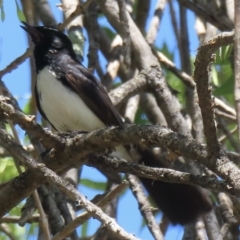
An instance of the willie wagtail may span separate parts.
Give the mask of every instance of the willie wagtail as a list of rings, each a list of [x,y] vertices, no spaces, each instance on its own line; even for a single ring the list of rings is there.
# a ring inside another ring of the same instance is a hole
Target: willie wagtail
[[[114,107],[105,89],[92,73],[81,64],[78,61],[70,40],[65,34],[56,29],[51,27],[36,26],[31,26],[24,22],[22,28],[30,35],[35,46],[34,51],[34,56],[37,76],[37,80],[35,88],[37,106],[42,116],[59,132],[69,132],[78,130],[87,131],[91,131],[108,126],[122,126],[123,122],[120,116]],[[174,223],[185,224],[194,220],[200,215],[211,210],[211,204],[197,187],[184,184],[173,184],[141,178],[141,180],[159,207],[169,218]],[[149,166],[161,167],[150,153],[142,152],[143,157],[140,161]],[[131,161],[131,157],[125,147],[119,146],[112,155],[123,158]]]

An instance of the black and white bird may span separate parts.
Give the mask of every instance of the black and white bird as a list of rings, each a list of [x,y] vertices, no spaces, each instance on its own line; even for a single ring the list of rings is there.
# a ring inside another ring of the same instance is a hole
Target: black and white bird
[[[36,26],[31,26],[24,22],[22,28],[29,33],[35,46],[34,51],[34,55],[37,78],[35,93],[37,106],[42,116],[59,132],[69,132],[78,130],[87,131],[93,131],[108,126],[122,126],[123,122],[120,116],[114,107],[105,89],[92,73],[81,64],[78,61],[70,40],[65,34],[56,29],[51,27]],[[143,183],[159,207],[169,218],[174,223],[185,224],[195,220],[198,216],[210,210],[212,205],[209,202],[198,188],[189,185],[171,184],[145,179],[141,179]],[[118,157],[131,161],[131,156],[123,146],[119,146],[113,154]],[[154,166],[159,166],[152,156],[148,159],[151,154],[141,153],[146,156],[143,161],[145,165]]]

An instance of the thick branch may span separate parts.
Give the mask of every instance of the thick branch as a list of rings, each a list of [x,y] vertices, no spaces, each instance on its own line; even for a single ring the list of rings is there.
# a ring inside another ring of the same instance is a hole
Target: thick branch
[[[213,12],[211,8],[207,7],[208,6],[206,2],[205,7],[203,7],[203,1],[197,2],[198,3],[188,0],[178,0],[179,4],[180,4],[194,12],[196,15],[200,17],[206,21],[210,23],[219,29],[219,30],[224,31],[232,30],[234,26],[233,27],[233,22],[232,22],[225,16],[221,14],[219,14],[219,11],[217,14]]]
[[[229,40],[232,41],[233,33],[225,33],[217,36],[213,39],[206,43],[200,47],[196,58],[195,65],[194,78],[197,86],[197,90],[199,99],[199,104],[201,109],[203,120],[204,127],[204,131],[206,138],[209,156],[219,155],[221,148],[218,139],[216,131],[214,111],[213,107],[214,105],[214,101],[211,94],[211,88],[209,84],[209,64],[215,59],[212,55],[219,47],[229,44]]]

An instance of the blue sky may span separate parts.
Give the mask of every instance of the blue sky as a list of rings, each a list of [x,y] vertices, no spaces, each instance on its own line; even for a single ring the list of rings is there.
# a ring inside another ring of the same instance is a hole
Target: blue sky
[[[4,0],[4,8],[6,17],[4,22],[0,22],[0,69],[3,69],[17,57],[24,53],[24,52],[28,46],[26,33],[19,27],[20,23],[16,13],[16,6],[15,1]],[[142,218],[138,211],[138,207],[135,200],[130,191],[127,191],[122,198],[119,205],[118,214],[118,221],[121,226],[129,232],[134,234],[141,239],[152,239],[146,227],[142,229]],[[29,60],[27,60],[11,73],[4,76],[2,80],[18,100],[21,107],[24,107],[29,98],[30,92],[30,79]],[[177,46],[173,32],[171,25],[170,27],[169,9],[167,8],[163,17],[160,28],[160,31],[156,40],[156,45],[159,47],[166,43],[170,51],[174,53],[175,62],[179,67],[179,56],[177,50]],[[194,16],[191,12],[188,12],[188,23],[190,38],[190,51],[193,56],[196,54],[196,50],[198,46],[198,40],[194,28],[195,21]],[[106,180],[96,169],[84,167],[84,170],[82,174],[83,178],[88,178],[97,182]],[[166,239],[169,240],[181,239],[183,232],[181,227],[175,227],[171,226],[167,232]],[[58,22],[62,22],[62,14],[56,6],[56,4],[60,2],[59,0],[49,0],[53,12]],[[80,191],[90,199],[101,192],[80,186]],[[96,228],[100,224],[95,220],[91,220],[88,229],[88,234],[93,234]],[[148,28],[157,0],[152,0],[151,9],[146,28]],[[85,48],[84,65],[87,66],[87,57],[86,57],[88,45],[86,41]],[[106,60],[100,55],[101,66],[106,67]],[[103,17],[99,22],[102,25],[107,25],[106,21]],[[177,4],[174,5],[177,12]],[[160,220],[160,214],[156,219]],[[31,239],[35,239],[33,236]]]

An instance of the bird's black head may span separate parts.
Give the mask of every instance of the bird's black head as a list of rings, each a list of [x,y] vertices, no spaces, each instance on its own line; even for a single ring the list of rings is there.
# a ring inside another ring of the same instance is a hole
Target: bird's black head
[[[66,35],[57,29],[52,27],[38,26],[32,26],[24,22],[22,22],[25,26],[21,26],[31,37],[32,40],[35,45],[34,54],[36,65],[38,65],[38,61],[44,60],[45,61],[49,58],[54,58],[58,55],[61,54],[65,54],[70,56],[71,58],[76,59],[76,55],[74,52],[71,41],[70,40]]]

